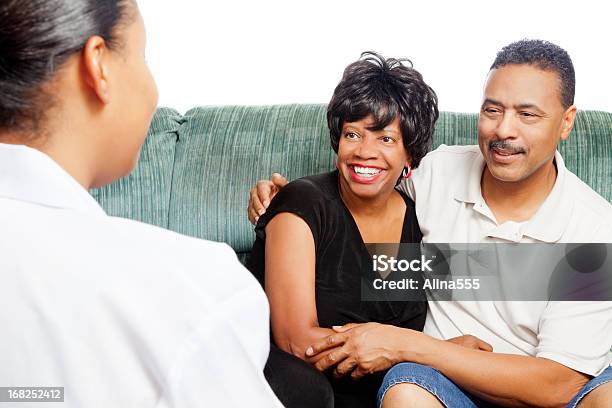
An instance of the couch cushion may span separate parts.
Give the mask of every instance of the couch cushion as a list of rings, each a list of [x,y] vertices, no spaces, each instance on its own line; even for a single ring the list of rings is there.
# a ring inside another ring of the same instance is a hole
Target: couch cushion
[[[171,184],[177,135],[177,131],[180,125],[181,118],[178,112],[172,109],[160,108],[156,112],[143,147],[137,167],[131,174],[101,189],[95,189],[90,192],[109,215],[124,217],[167,228],[171,190]]]
[[[254,236],[246,215],[248,192],[258,179],[269,178],[272,172],[280,172],[291,180],[305,175],[321,173],[333,168],[335,156],[330,146],[325,119],[325,105],[281,105],[277,106],[256,107],[235,106],[194,108],[188,112],[180,129],[176,152],[176,161],[170,210],[170,229],[192,236],[226,242],[238,252],[250,251]]]
[[[597,111],[579,111],[577,115],[574,128],[569,138],[560,144],[559,150],[565,161],[566,166],[580,178],[610,202],[612,202],[612,113]]]
[[[439,118],[436,124],[434,135],[434,149],[442,144],[451,145],[468,145],[477,144],[478,114],[468,113],[440,112]]]

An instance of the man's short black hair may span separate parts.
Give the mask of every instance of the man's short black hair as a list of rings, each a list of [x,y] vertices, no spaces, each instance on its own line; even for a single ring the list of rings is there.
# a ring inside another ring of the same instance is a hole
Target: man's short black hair
[[[412,168],[418,167],[420,161],[431,148],[435,123],[439,116],[437,95],[424,81],[420,73],[412,68],[412,64],[409,60],[387,59],[373,52],[364,52],[360,60],[351,64],[345,69],[342,79],[335,89],[327,110],[327,118],[332,148],[337,153],[344,122],[354,122],[372,115],[374,120],[373,130],[381,130],[398,117],[404,146],[411,159]]]
[[[555,72],[559,76],[561,103],[565,109],[574,104],[575,86],[575,71],[570,57],[564,49],[550,42],[542,40],[523,39],[523,40],[509,44],[499,51],[490,69],[496,69],[508,65],[532,65],[542,70]]]

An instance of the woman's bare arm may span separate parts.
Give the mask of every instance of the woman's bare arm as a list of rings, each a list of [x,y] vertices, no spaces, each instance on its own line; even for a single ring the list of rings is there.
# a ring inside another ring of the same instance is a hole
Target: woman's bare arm
[[[304,220],[292,213],[279,213],[266,225],[265,262],[265,290],[270,302],[272,330],[273,337],[278,347],[306,361],[305,351],[307,347],[322,338],[334,333],[331,329],[320,328],[318,323],[315,296],[315,277],[316,259],[314,238],[310,229]]]

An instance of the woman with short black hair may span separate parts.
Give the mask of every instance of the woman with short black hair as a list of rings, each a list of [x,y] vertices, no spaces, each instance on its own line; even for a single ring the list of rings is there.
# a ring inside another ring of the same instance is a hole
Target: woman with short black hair
[[[248,266],[264,287],[270,300],[273,341],[272,350],[266,369],[266,377],[286,407],[332,406],[341,407],[376,406],[376,395],[385,372],[372,373],[359,380],[348,377],[330,381],[308,364],[315,362],[306,358],[305,351],[310,344],[333,333],[332,326],[364,322],[381,322],[422,331],[426,313],[426,302],[361,302],[361,269],[372,262],[365,243],[419,243],[422,237],[416,217],[414,203],[409,197],[395,188],[402,177],[408,177],[431,147],[434,128],[438,115],[437,96],[407,60],[386,59],[376,53],[364,53],[361,59],[348,66],[328,106],[327,116],[332,147],[338,156],[336,171],[292,181],[278,193],[256,226],[256,239]]]

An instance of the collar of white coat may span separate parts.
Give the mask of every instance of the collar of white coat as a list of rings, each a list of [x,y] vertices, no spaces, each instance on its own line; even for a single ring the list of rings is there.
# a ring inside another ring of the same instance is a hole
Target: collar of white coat
[[[574,200],[566,185],[567,171],[560,153],[555,151],[555,162],[557,169],[557,175],[554,186],[550,193],[534,216],[525,224],[522,234],[537,240],[550,243],[557,242],[562,236],[568,224],[573,207]],[[481,177],[486,163],[482,154],[478,154],[477,158],[473,161],[466,179],[466,184],[458,185],[454,193],[454,198],[459,201],[474,204],[473,209],[489,217],[493,217],[492,213],[486,204],[481,191]]]
[[[76,210],[98,214],[106,214],[100,206],[87,191],[69,174],[52,159],[44,153],[26,146],[5,144],[0,143],[0,197],[51,207]]]

